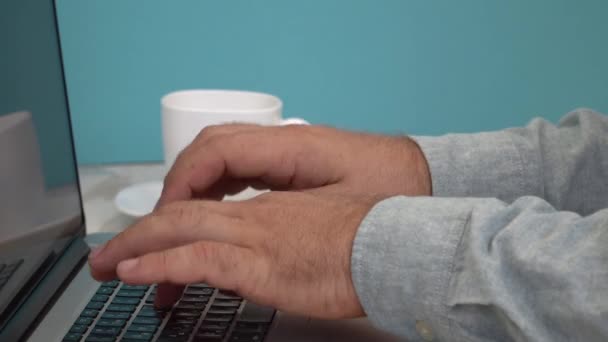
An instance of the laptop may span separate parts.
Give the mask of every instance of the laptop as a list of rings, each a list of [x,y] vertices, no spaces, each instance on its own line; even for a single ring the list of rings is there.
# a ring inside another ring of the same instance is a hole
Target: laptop
[[[113,236],[109,234],[87,235],[81,201],[54,4],[52,0],[1,0],[0,5],[0,341],[74,341],[105,342],[192,341],[196,342],[221,341],[391,341],[396,338],[374,329],[365,319],[325,321],[290,315],[248,301],[237,294],[201,284],[189,284],[181,298],[172,309],[162,310],[153,307],[156,286],[130,285],[115,281],[100,283],[91,278],[86,260],[91,247],[107,241]]]

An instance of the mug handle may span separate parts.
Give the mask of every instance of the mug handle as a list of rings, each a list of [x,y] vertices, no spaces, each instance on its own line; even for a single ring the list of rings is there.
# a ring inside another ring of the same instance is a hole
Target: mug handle
[[[282,119],[279,124],[280,126],[291,125],[309,125],[311,124],[307,121],[301,118],[293,117],[294,118],[290,118]]]

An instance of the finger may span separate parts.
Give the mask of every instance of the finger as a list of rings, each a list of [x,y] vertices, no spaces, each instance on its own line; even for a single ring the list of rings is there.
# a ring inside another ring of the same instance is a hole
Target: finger
[[[218,242],[206,241],[200,241],[195,243],[183,246],[146,254],[136,258],[122,261],[117,268],[118,277],[127,283],[134,284],[168,283],[175,284],[206,283],[214,287],[238,292],[244,281],[248,280],[250,272],[255,268],[256,258],[254,253],[246,248]]]
[[[189,146],[186,147],[183,152],[186,153],[192,148],[204,144],[208,140],[215,137],[222,135],[229,135],[245,131],[250,131],[265,127],[257,124],[247,123],[225,123],[227,124],[213,125],[207,126],[203,129],[201,131]]]
[[[173,306],[181,296],[185,287],[186,286],[180,285],[176,285],[167,283],[163,283],[157,285],[157,292],[155,298],[155,307],[162,308],[168,308]]]
[[[196,159],[196,155],[201,146],[207,144],[209,140],[217,138],[218,136],[235,134],[239,132],[255,130],[263,126],[252,124],[248,124],[230,123],[232,124],[211,125],[204,128],[191,143],[182,150],[179,154],[166,178],[170,178],[173,170],[186,167],[188,161]],[[158,202],[157,207],[173,200],[186,200],[191,198],[195,198],[194,194],[186,192],[189,189],[182,189],[182,196],[164,200],[168,196],[165,195],[167,186],[166,187],[167,180],[164,185],[161,197]]]
[[[114,279],[116,266],[120,261],[151,252],[182,245],[201,240],[228,242],[239,245],[250,239],[254,238],[250,229],[243,229],[241,221],[238,217],[242,204],[235,202],[190,201],[186,202],[176,202],[162,208],[153,214],[147,216],[115,237],[106,244],[102,251],[92,256],[89,260],[93,277],[99,280]]]
[[[267,127],[220,136],[190,150],[188,154],[178,159],[165,179],[163,192],[159,201],[160,205],[173,201],[192,198],[195,194],[204,194],[223,178],[262,182],[270,189],[294,189],[324,185],[338,180],[337,172],[326,166],[333,163],[327,155],[314,152],[324,150],[323,144],[307,131],[307,127],[286,126],[284,127]],[[317,171],[323,168],[323,172]]]

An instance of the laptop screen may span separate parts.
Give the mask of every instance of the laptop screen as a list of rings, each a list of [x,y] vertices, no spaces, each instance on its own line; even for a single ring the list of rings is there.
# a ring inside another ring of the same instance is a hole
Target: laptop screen
[[[0,315],[23,294],[23,289],[41,267],[60,252],[74,236],[83,233],[83,221],[67,103],[53,0],[0,0]]]

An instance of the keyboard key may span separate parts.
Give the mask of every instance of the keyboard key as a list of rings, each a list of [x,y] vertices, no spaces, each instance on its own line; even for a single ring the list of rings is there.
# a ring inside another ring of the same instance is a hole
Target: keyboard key
[[[118,280],[112,280],[114,281],[105,282],[101,284],[101,287],[105,287],[116,288],[120,283],[120,281]]]
[[[145,291],[135,290],[121,290],[123,289],[119,290],[116,296],[119,297],[130,297],[141,298],[145,295]]]
[[[205,317],[205,321],[214,322],[225,322],[227,323],[232,321],[233,317],[232,315],[223,315],[207,314]]]
[[[79,317],[74,324],[89,326],[93,321],[93,319],[88,317]]]
[[[249,302],[247,302],[238,320],[239,321],[253,322],[266,323],[270,323],[274,316],[275,311],[273,308],[262,306]]]
[[[111,295],[113,293],[114,289],[110,287],[105,287],[102,286],[97,290],[96,294],[107,295]]]
[[[167,311],[165,310],[161,310],[157,308],[152,305],[145,305],[140,309],[143,311]]]
[[[200,295],[210,296],[213,294],[214,290],[213,288],[187,288],[184,292],[185,294]]]
[[[168,337],[172,338],[177,339],[183,338],[188,339],[191,333],[191,330],[182,330],[170,329],[166,329],[164,330],[163,330],[160,336],[163,337]]]
[[[140,332],[136,332],[126,331],[124,335],[123,336],[123,340],[129,340],[146,341],[150,341],[154,335],[152,333]]]
[[[117,339],[116,338],[115,336],[105,336],[89,335],[86,339],[85,341],[88,342],[113,342]]]
[[[112,327],[121,328],[126,324],[126,320],[124,319],[106,319],[102,318],[97,322],[96,326],[105,327]]]
[[[198,320],[185,320],[179,319],[181,320],[170,320],[166,323],[165,328],[166,329],[172,329],[178,331],[192,331],[198,322]]]
[[[206,295],[198,294],[184,294],[181,299],[180,302],[201,302],[206,303],[209,301],[210,297]]]
[[[140,314],[144,313],[151,314],[152,314],[152,317],[157,316],[162,317],[166,314],[167,310],[168,309],[158,309],[156,308],[152,305],[145,305],[141,307]],[[146,316],[150,317],[149,315]]]
[[[213,306],[212,306],[208,312],[208,314],[213,314],[234,315],[237,311],[237,309],[235,308],[217,308]]]
[[[102,314],[101,318],[104,319],[129,319],[131,315],[130,314],[129,312],[109,312],[107,311]]]
[[[152,317],[148,317],[136,316],[132,322],[132,324],[149,325],[153,325],[157,326],[161,324],[162,323],[162,319]]]
[[[109,304],[106,310],[108,311],[119,312],[127,312],[132,313],[134,310],[135,312],[136,306],[134,305],[125,305],[113,304]]]
[[[156,331],[157,327],[154,325],[137,325],[132,323],[128,328],[127,330],[131,332],[146,332],[153,333]]]
[[[167,323],[167,326],[195,326],[198,321],[198,318],[181,318],[171,317]]]
[[[107,295],[101,295],[95,294],[91,299],[92,302],[102,302],[106,303],[109,298],[109,296]]]
[[[166,325],[165,325],[163,329],[163,333],[167,334],[172,333],[178,333],[184,334],[189,336],[194,330],[196,324],[179,325],[175,324],[170,324]]]
[[[146,310],[142,310],[138,313],[138,317],[147,317],[162,318],[165,316],[165,312]]]
[[[216,296],[216,298],[223,299],[243,299],[239,295],[231,291],[220,290]]]
[[[226,332],[227,329],[212,329],[208,327],[201,327],[200,329],[199,327],[198,333],[211,333],[223,336]]]
[[[225,307],[232,307],[236,308],[240,307],[241,303],[241,301],[239,300],[219,300],[217,299],[213,301],[212,307],[222,308]]]
[[[88,328],[87,326],[83,325],[74,325],[70,328],[70,332],[73,333],[79,333],[81,334],[85,332]]]
[[[206,341],[204,342],[211,341],[220,341],[224,338],[224,334],[218,334],[210,332],[201,332],[203,333],[196,334],[194,338],[194,341]]]
[[[123,284],[123,287],[122,285],[121,290],[129,290],[146,291],[150,288],[149,287],[148,285],[131,285]]]
[[[180,309],[193,310],[203,311],[207,304],[208,303],[200,302],[179,302],[175,307],[176,309]]]
[[[86,307],[86,309],[100,310],[101,309],[104,307],[104,303],[100,302],[89,302]]]
[[[230,324],[223,322],[213,322],[205,321],[205,319],[202,323],[200,328],[221,329],[227,329],[230,325]]]
[[[91,331],[92,336],[93,335],[100,336],[115,336],[119,335],[122,329],[121,328],[113,327],[107,327],[96,325]]]
[[[70,332],[64,336],[63,341],[80,341],[81,337],[82,337],[82,333],[80,333]]]
[[[83,317],[89,317],[94,318],[98,315],[99,311],[97,310],[90,309],[87,309],[83,310],[80,316]]]
[[[203,313],[199,310],[192,310],[178,309],[174,309],[172,313],[172,317],[182,317],[186,318],[187,317],[198,318]]]
[[[140,301],[141,300],[137,298],[125,297],[115,297],[112,301],[111,305],[112,304],[121,304],[134,305],[138,305]]]

